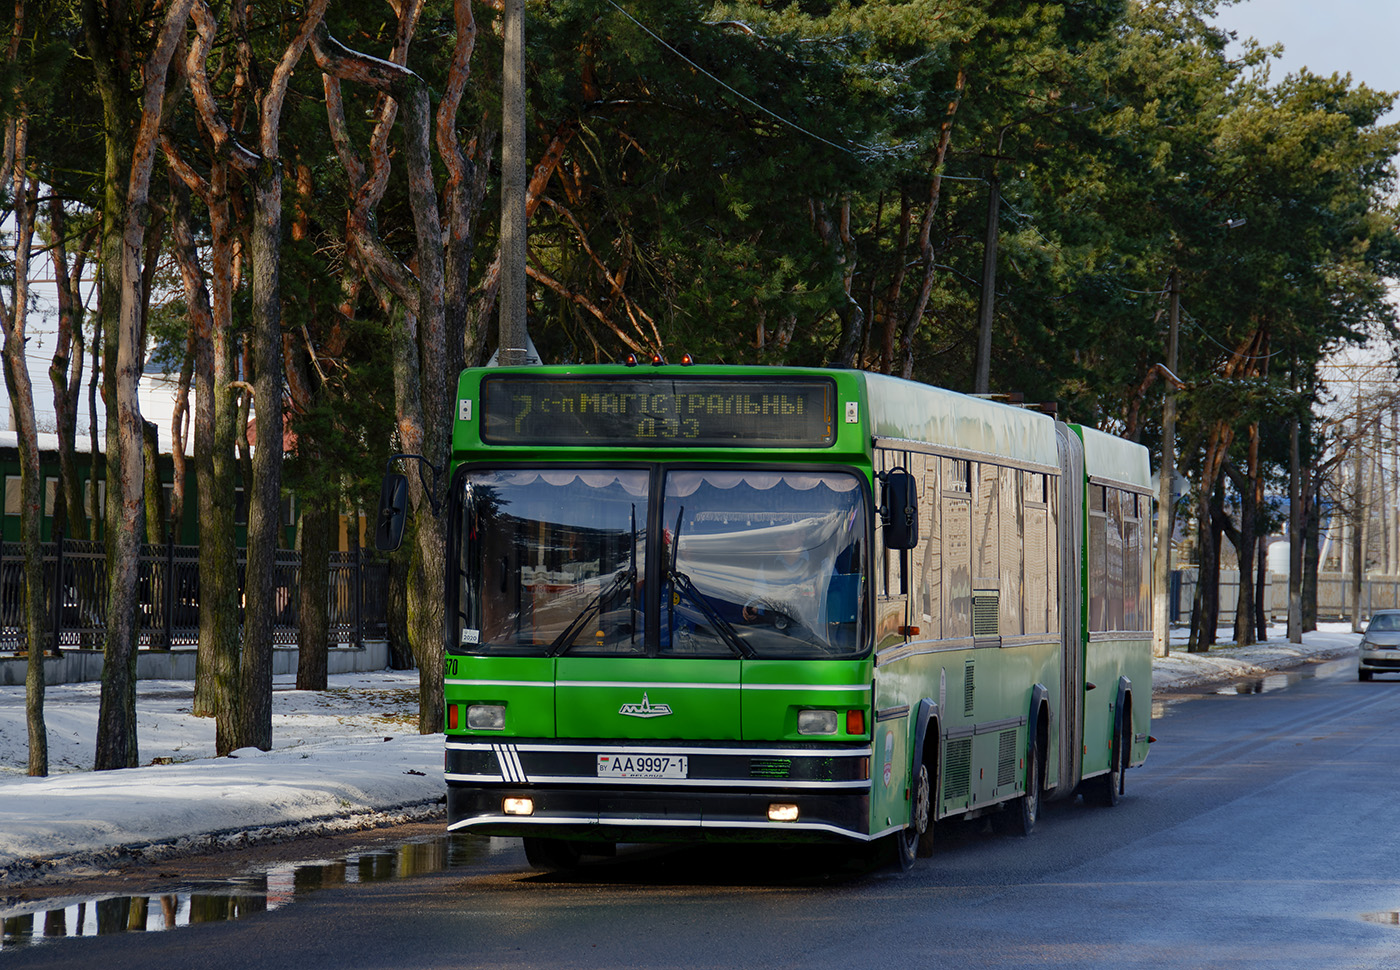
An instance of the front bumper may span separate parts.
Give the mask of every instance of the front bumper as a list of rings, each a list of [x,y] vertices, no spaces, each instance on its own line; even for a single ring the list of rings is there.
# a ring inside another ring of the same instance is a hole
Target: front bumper
[[[445,756],[449,829],[508,836],[544,836],[612,842],[739,841],[802,841],[835,842],[870,839],[870,745],[757,746],[705,744],[529,741],[514,739],[500,742],[449,740]],[[598,758],[602,754],[685,755],[689,767],[685,778],[621,780],[599,777]],[[505,798],[531,798],[534,811],[528,815],[505,815]],[[798,806],[796,820],[770,821],[768,808],[776,802]]]
[[[1359,653],[1358,666],[1360,670],[1376,672],[1400,672],[1400,649],[1367,650],[1363,648]]]

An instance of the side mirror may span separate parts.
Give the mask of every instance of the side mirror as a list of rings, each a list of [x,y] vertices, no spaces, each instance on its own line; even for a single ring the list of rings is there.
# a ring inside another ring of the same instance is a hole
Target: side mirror
[[[897,550],[915,549],[919,540],[917,491],[914,477],[904,470],[896,468],[882,476],[883,487],[881,513],[883,524],[883,540],[886,548]]]
[[[400,473],[386,473],[382,483],[378,514],[375,529],[375,548],[381,551],[392,551],[398,549],[401,543],[407,517],[408,494],[406,476]]]

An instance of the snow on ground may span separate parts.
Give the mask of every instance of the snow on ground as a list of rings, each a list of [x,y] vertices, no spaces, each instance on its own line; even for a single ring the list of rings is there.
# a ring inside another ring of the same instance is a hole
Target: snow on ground
[[[327,692],[295,691],[292,676],[277,677],[274,693],[274,748],[269,753],[247,748],[225,758],[214,758],[214,723],[191,715],[192,683],[177,681],[140,681],[137,688],[138,742],[142,768],[92,773],[100,684],[51,686],[44,694],[51,776],[28,779],[24,687],[0,687],[0,888],[21,882],[63,878],[104,870],[125,860],[156,858],[297,835],[349,830],[427,816],[439,811],[443,796],[441,735],[417,735],[417,673],[385,672],[332,675]],[[1183,635],[1174,630],[1172,656],[1154,660],[1155,691],[1260,674],[1314,659],[1330,659],[1354,652],[1360,637],[1345,624],[1325,624],[1300,644],[1287,644],[1279,627],[1265,644],[1242,648],[1227,644],[1203,654],[1187,654]]]
[[[1349,622],[1339,623],[1321,623],[1317,631],[1304,634],[1302,644],[1287,643],[1285,628],[1279,624],[1270,628],[1270,638],[1265,642],[1241,648],[1228,641],[1233,632],[1223,628],[1218,635],[1225,641],[1203,654],[1187,653],[1187,630],[1173,629],[1170,656],[1153,660],[1153,686],[1156,691],[1188,687],[1219,680],[1254,676],[1313,660],[1328,660],[1354,653],[1360,643],[1360,634],[1352,633]]]

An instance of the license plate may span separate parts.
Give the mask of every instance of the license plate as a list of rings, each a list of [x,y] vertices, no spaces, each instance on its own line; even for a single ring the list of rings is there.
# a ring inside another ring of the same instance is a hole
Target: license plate
[[[599,778],[645,779],[688,778],[687,756],[668,755],[600,754],[597,757],[597,774]]]

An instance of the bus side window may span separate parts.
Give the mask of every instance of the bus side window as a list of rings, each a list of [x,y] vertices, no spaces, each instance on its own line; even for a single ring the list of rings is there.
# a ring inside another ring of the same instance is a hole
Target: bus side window
[[[920,484],[919,509],[921,532],[920,542],[913,554],[911,573],[915,599],[910,621],[920,627],[921,638],[936,639],[941,638],[941,531],[939,523],[940,494],[938,474],[940,459],[934,456],[913,455],[911,470],[917,469],[916,477]]]

